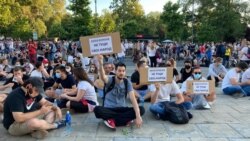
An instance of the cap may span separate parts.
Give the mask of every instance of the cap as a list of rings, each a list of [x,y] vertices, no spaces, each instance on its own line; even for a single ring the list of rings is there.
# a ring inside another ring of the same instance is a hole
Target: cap
[[[48,59],[43,59],[42,63],[45,64],[49,63]]]
[[[39,77],[31,77],[27,80],[25,81],[29,83],[30,83],[30,84],[38,89],[39,94],[44,94],[45,93],[44,90],[43,86],[44,88],[44,83],[42,79]]]

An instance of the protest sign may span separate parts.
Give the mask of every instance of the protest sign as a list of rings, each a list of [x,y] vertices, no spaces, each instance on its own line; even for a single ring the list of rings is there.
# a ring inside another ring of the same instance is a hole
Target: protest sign
[[[90,74],[87,74],[90,80],[94,83],[97,77],[97,76],[98,75],[94,74],[88,73]]]
[[[148,84],[156,82],[164,82],[171,83],[173,79],[173,68],[169,67],[168,68],[164,67],[160,67],[156,68],[142,68],[139,70],[140,76],[140,84]]]
[[[120,33],[118,32],[114,32],[116,33],[102,34],[103,35],[90,36],[80,37],[80,39],[82,47],[83,52],[82,52],[84,57],[95,56],[93,55],[103,54],[101,55],[110,54],[119,53],[123,50],[121,48]]]
[[[214,91],[215,88],[214,81],[210,80],[189,80],[191,81],[187,81],[187,92],[193,94],[209,94]]]

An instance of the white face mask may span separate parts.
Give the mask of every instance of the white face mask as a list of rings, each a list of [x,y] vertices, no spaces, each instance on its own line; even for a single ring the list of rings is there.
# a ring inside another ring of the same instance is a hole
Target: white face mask
[[[69,68],[65,70],[68,72],[71,72],[71,69]]]
[[[48,64],[43,65],[46,67],[48,67]]]

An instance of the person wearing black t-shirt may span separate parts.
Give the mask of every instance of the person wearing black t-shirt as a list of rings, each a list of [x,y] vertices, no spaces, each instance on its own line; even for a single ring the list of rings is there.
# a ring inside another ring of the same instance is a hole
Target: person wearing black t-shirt
[[[73,76],[67,73],[65,66],[59,66],[55,69],[56,81],[52,87],[53,88],[47,89],[45,93],[49,98],[48,100],[60,99],[60,95],[63,94],[72,95],[76,95],[77,91],[76,84],[75,80]],[[65,100],[60,100],[60,103],[59,101],[58,105],[60,108],[65,108],[66,106],[67,101]]]
[[[24,75],[23,72],[23,68],[18,66],[19,67],[15,67],[13,70],[13,74],[14,73],[13,77],[10,78],[6,80],[6,82],[2,85],[4,86],[0,86],[0,90],[5,90],[7,88],[12,88],[12,90],[16,89],[16,88],[21,86],[24,82],[24,81],[28,79],[29,77],[28,75]]]
[[[42,79],[37,77],[31,77],[27,80],[26,80],[22,86],[17,88],[10,93],[6,99],[4,105],[4,114],[3,125],[10,135],[19,136],[29,134],[36,138],[44,138],[48,134],[47,130],[59,128],[65,126],[65,121],[53,122],[58,119],[61,120],[62,118],[61,110],[57,107],[53,107],[53,104],[44,99],[41,94],[45,92],[43,88],[44,84]],[[36,105],[40,105],[42,107],[39,109],[35,109]]]
[[[144,68],[147,66],[146,62],[144,61],[139,61],[137,64],[137,70],[131,75],[131,79],[132,85],[134,89],[137,93],[138,95],[139,93],[139,97],[143,97],[144,99],[145,100],[150,98],[151,96],[149,92],[148,94],[148,87],[149,86],[140,84],[140,78],[139,69]]]
[[[183,68],[180,70],[181,76],[180,80],[176,83],[184,83],[182,82],[186,81],[186,79],[190,77],[192,74],[193,69],[192,68],[192,62],[189,60],[187,60],[184,62],[185,68]]]

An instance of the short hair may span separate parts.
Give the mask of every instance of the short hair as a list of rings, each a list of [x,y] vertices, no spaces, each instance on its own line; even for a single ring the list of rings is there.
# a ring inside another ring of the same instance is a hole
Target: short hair
[[[240,68],[241,70],[245,70],[249,67],[247,63],[242,61],[240,61],[240,62],[236,64],[236,67]]]
[[[184,62],[185,63],[183,64],[188,63],[192,64],[192,61],[188,59],[189,60],[185,60]]]
[[[103,65],[103,66],[110,65],[112,64],[108,62],[105,62]]]
[[[19,66],[16,66],[13,70],[13,72],[22,71],[24,71],[23,67]]]
[[[61,70],[59,71],[63,72],[67,74],[66,67],[61,65],[60,65],[58,66],[57,66],[55,70]]]
[[[193,67],[193,71],[197,69],[201,69],[202,68],[198,65],[197,65]]]
[[[38,68],[43,64],[41,63],[43,62],[39,61],[37,63],[36,61],[35,67]]]
[[[124,63],[120,62],[119,62],[115,65],[115,69],[116,71],[118,67],[125,67],[126,70],[126,65]]]
[[[140,67],[145,63],[146,63],[146,62],[142,60],[143,61],[138,61],[137,64],[138,69]]]
[[[217,57],[215,60],[215,62],[222,62],[223,59],[221,57]]]

